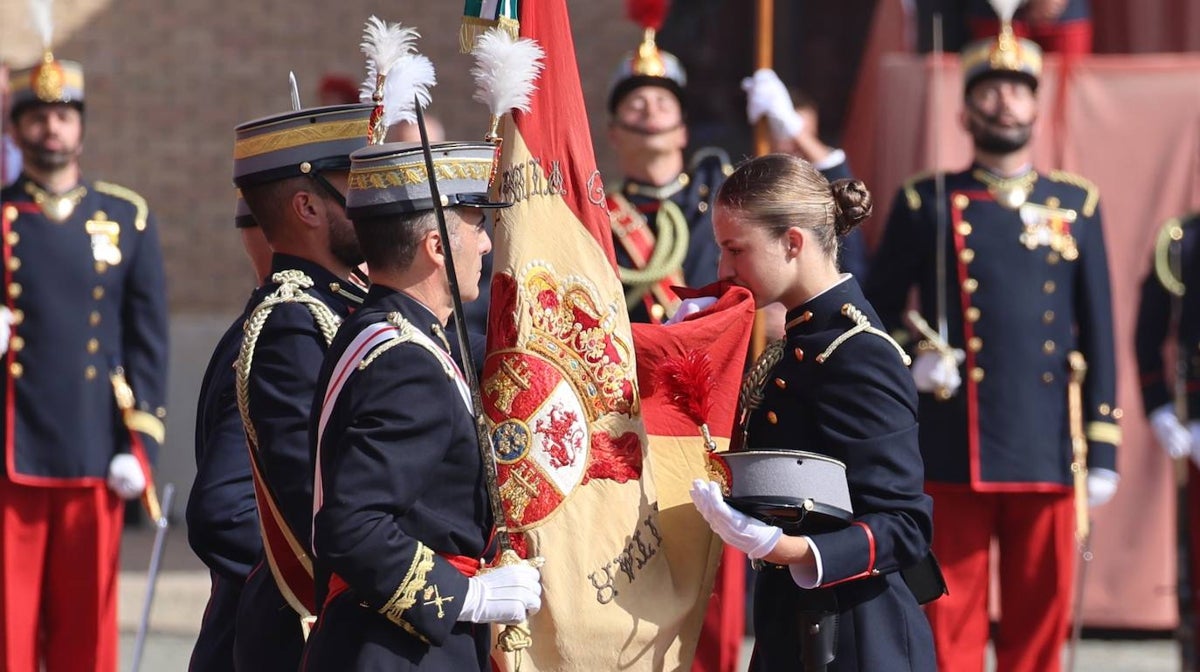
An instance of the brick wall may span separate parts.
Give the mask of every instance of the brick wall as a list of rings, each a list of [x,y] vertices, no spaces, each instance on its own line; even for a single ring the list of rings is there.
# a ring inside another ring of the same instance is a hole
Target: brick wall
[[[234,125],[243,121],[289,109],[287,71],[296,71],[305,105],[316,104],[316,85],[326,70],[360,75],[364,63],[358,48],[363,22],[372,13],[418,27],[423,35],[419,48],[434,61],[439,77],[431,110],[444,121],[449,137],[481,139],[488,119],[483,107],[471,100],[470,58],[458,53],[458,22],[463,2],[457,0],[393,3],[390,11],[382,3],[351,0],[321,4],[273,0],[206,0],[202,2],[148,0],[60,0],[57,9],[60,40],[54,50],[57,56],[85,63],[88,110],[84,165],[87,174],[127,185],[145,194],[161,223],[173,313],[231,313],[241,308],[251,277],[232,226],[233,190],[230,181]],[[606,175],[613,169],[612,157],[604,146],[605,93],[612,69],[623,52],[635,46],[639,31],[624,18],[621,0],[571,1],[570,5],[578,58],[600,164]],[[19,66],[37,55],[37,44],[20,31],[25,3],[13,0],[0,9],[2,56]]]

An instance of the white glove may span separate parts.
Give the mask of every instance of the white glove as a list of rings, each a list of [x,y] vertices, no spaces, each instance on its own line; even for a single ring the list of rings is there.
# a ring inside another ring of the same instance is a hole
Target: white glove
[[[11,338],[12,311],[6,306],[0,306],[0,355],[6,354],[9,347],[9,343]]]
[[[131,500],[141,496],[146,487],[146,478],[140,464],[133,455],[126,453],[120,453],[113,457],[109,464],[107,483],[108,487],[124,500]]]
[[[1186,456],[1193,452],[1192,447],[1194,433],[1190,433],[1179,421],[1171,404],[1166,404],[1151,412],[1148,419],[1159,444],[1171,459],[1175,459]]]
[[[456,620],[479,623],[499,623],[509,625],[521,623],[540,609],[541,599],[540,571],[526,563],[501,567],[470,577],[462,609]]]
[[[1188,431],[1190,436],[1189,451],[1192,462],[1200,469],[1200,421],[1191,421],[1188,426]]]
[[[918,354],[912,366],[912,373],[914,381],[918,390],[924,392],[936,392],[940,390],[944,390],[953,395],[961,385],[961,378],[958,367],[964,358],[963,350],[955,349],[953,358],[936,351],[929,351]]]
[[[717,297],[696,297],[682,300],[676,311],[665,323],[669,325],[681,322],[686,317],[702,311],[712,306],[717,301]]]
[[[797,113],[787,89],[774,71],[770,69],[759,69],[750,77],[744,78],[741,84],[742,88],[747,94],[747,118],[752,125],[765,116],[768,120],[772,135],[777,140],[786,140],[794,138],[804,130],[805,124],[803,117]]]
[[[1108,503],[1115,495],[1119,481],[1119,475],[1115,472],[1108,469],[1096,468],[1088,470],[1087,485],[1089,507],[1096,507]]]
[[[752,559],[761,559],[773,550],[782,536],[782,529],[759,521],[733,509],[725,503],[719,483],[695,479],[690,494],[697,509],[713,530],[725,543],[738,549]]]

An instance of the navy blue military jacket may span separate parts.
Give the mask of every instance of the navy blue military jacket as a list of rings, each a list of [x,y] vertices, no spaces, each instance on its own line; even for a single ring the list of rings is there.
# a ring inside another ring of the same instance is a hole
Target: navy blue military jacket
[[[1029,173],[1022,179],[1033,182],[1026,204],[1017,209],[1000,204],[1009,188],[978,166],[946,177],[946,317],[950,344],[966,353],[960,372],[964,384],[950,401],[940,401],[930,394],[920,394],[921,445],[929,482],[966,485],[978,491],[1066,491],[1072,479],[1067,397],[1069,352],[1079,350],[1088,362],[1083,396],[1089,467],[1115,470],[1119,411],[1115,406],[1116,376],[1109,274],[1097,192],[1092,184],[1067,172]],[[866,285],[866,294],[890,330],[903,330],[910,288],[917,287],[919,313],[937,328],[937,225],[933,177],[909,182],[898,194]]]
[[[896,571],[917,562],[928,554],[932,531],[930,498],[923,493],[923,467],[917,441],[916,391],[901,348],[887,335],[855,279],[849,277],[788,314],[786,338],[778,364],[759,381],[748,380],[747,385],[762,387],[762,402],[753,410],[745,427],[747,447],[801,450],[825,455],[845,463],[856,525],[839,531],[810,535],[821,552],[825,584]]]
[[[1142,285],[1136,330],[1136,350],[1144,409],[1147,414],[1167,404],[1174,403],[1181,382],[1187,398],[1187,419],[1200,419],[1200,302],[1196,301],[1190,290],[1200,291],[1200,213],[1181,219],[1173,219],[1164,224],[1160,232],[1149,271]],[[1182,371],[1167,370],[1162,352],[1169,335],[1176,338]]]
[[[46,215],[54,199],[24,175],[2,192],[5,302],[13,314],[13,326],[4,368],[5,438],[5,472],[11,480],[28,485],[79,485],[105,482],[109,462],[116,453],[130,451],[131,437],[136,436],[152,462],[164,437],[168,327],[163,265],[156,224],[143,198],[126,188],[103,182],[83,182],[65,196],[75,209],[58,222]],[[120,372],[133,390],[134,406],[125,414],[119,409],[110,376]]]
[[[244,323],[254,303],[248,303],[245,309],[224,334],[213,351],[201,385],[196,416],[195,439],[196,475],[186,509],[188,540],[193,551],[210,570],[211,589],[189,665],[189,672],[223,671],[232,669],[237,609],[244,583],[262,552],[253,484],[245,435],[236,400],[234,365],[241,345]]]
[[[756,364],[745,384],[761,390],[761,400],[746,422],[746,445],[753,449],[788,449],[817,453],[844,462],[854,521],[844,529],[808,535],[818,550],[823,571],[820,588],[800,591],[787,570],[767,569],[760,572],[756,593],[755,670],[796,669],[800,663],[797,611],[819,604],[840,615],[834,670],[933,670],[932,638],[915,598],[898,573],[928,556],[932,541],[932,500],[924,493],[923,465],[918,443],[917,394],[901,348],[881,329],[882,325],[854,278],[846,276],[842,281],[787,314],[786,340],[768,348],[779,361],[767,371]]]
[[[257,444],[257,456],[265,481],[289,528],[302,548],[311,548],[312,492],[313,468],[309,452],[308,424],[319,371],[332,335],[315,318],[312,304],[290,300],[274,306],[257,336],[248,381],[248,409]],[[301,258],[277,253],[273,257],[270,281],[254,293],[253,303],[260,305],[280,289],[282,277],[302,274],[313,283],[301,293],[316,300],[335,320],[334,328],[362,303],[366,293],[360,288],[333,274],[322,266]],[[252,313],[245,338],[251,338]]]
[[[643,215],[656,241],[662,237],[661,227],[667,216],[667,203],[672,204],[686,221],[687,247],[680,266],[683,284],[690,287],[702,287],[717,280],[719,250],[714,237],[711,208],[720,186],[731,171],[727,158],[723,153],[710,150],[697,154],[691,167],[674,182],[663,187],[655,187],[627,179],[618,191]],[[636,244],[624,242],[619,223],[614,221],[614,249],[618,265],[626,269],[637,268],[627,247]],[[629,301],[631,321],[650,322],[650,311],[641,298],[643,292],[636,292],[635,301]],[[661,308],[661,302],[651,293],[649,297]],[[636,289],[626,284],[626,293]]]
[[[394,315],[427,338],[425,348],[400,330],[397,336],[358,357],[366,364],[352,368],[331,407],[320,410],[329,415],[318,447],[319,413],[313,413],[312,448],[318,454],[323,500],[314,520],[314,544],[319,604],[333,574],[349,589],[325,604],[317,628],[309,639],[309,662],[334,660],[344,652],[347,668],[364,669],[364,650],[387,649],[387,655],[421,669],[452,670],[481,669],[486,663],[488,627],[457,622],[469,581],[446,557],[483,558],[492,535],[493,519],[484,484],[484,470],[472,411],[462,396],[453,371],[429,347],[451,351],[435,315],[415,299],[383,286],[373,285],[364,306],[341,328],[322,366],[314,409],[319,408],[337,363],[361,331]]]
[[[195,455],[197,470],[186,512],[189,544],[198,557],[212,570],[239,590],[263,549],[259,531],[252,475],[244,430],[236,399],[234,366],[240,350],[246,319],[256,304],[252,298],[241,315],[231,324],[214,349],[200,387],[195,428]]]

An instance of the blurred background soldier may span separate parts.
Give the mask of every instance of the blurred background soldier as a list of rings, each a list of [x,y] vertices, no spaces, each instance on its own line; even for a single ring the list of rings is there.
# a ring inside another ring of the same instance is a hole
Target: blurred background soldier
[[[83,70],[79,63],[57,60],[48,50],[38,66],[12,72],[10,132],[25,161],[22,174],[1,193],[5,290],[4,329],[12,332],[0,345],[5,352],[6,466],[0,485],[2,579],[0,583],[0,668],[17,672],[73,670],[115,670],[117,663],[117,573],[124,500],[142,496],[164,434],[167,357],[167,307],[157,227],[144,199],[132,190],[111,183],[83,180],[80,169],[84,124]]]
[[[970,44],[961,54],[964,82],[963,128],[972,136],[974,162],[966,171],[945,175],[943,194],[935,177],[913,178],[896,196],[884,237],[869,274],[866,292],[890,330],[901,329],[911,287],[918,287],[920,312],[932,326],[945,322],[943,333],[927,325],[912,371],[920,396],[920,429],[928,492],[934,497],[934,550],[945,572],[950,594],[928,607],[941,670],[980,670],[988,637],[989,547],[997,539],[1002,616],[994,643],[1000,671],[1052,672],[1060,668],[1060,651],[1068,630],[1075,559],[1072,453],[1068,422],[1068,352],[1079,350],[1088,362],[1082,408],[1087,440],[1088,492],[1093,506],[1107,502],[1117,490],[1116,447],[1120,443],[1109,276],[1097,188],[1083,178],[1056,170],[1044,174],[1033,169],[1030,140],[1039,107],[1036,94],[1042,59],[1038,46],[1005,30],[998,38]]]
[[[1172,461],[1190,457],[1191,465],[1187,465],[1187,487],[1180,500],[1180,544],[1187,552],[1180,562],[1181,646],[1192,648],[1182,652],[1184,661],[1196,661],[1194,633],[1190,629],[1197,621],[1195,611],[1200,604],[1197,560],[1200,556],[1199,529],[1189,523],[1200,508],[1200,407],[1200,305],[1188,289],[1200,286],[1200,212],[1181,218],[1169,219],[1160,229],[1149,273],[1143,282],[1136,326],[1136,352],[1144,410],[1160,446]],[[1175,362],[1173,371],[1169,371],[1163,355],[1173,339]]]
[[[710,209],[717,190],[731,169],[724,151],[708,147],[695,152],[689,165],[685,158],[688,136],[681,93],[687,78],[676,57],[656,47],[651,29],[638,49],[621,62],[610,90],[608,105],[610,116],[608,135],[624,179],[618,188],[609,192],[607,202],[611,217],[616,254],[631,321],[660,323],[673,315],[680,302],[671,286],[701,287],[717,280],[718,251],[712,230]]]
[[[350,151],[366,146],[371,105],[359,104],[303,109],[244,123],[236,131],[234,180],[274,252],[269,280],[254,296],[236,366],[238,404],[249,444],[264,551],[244,588],[239,602],[234,657],[239,670],[296,670],[304,641],[301,621],[315,614],[309,549],[312,524],[312,466],[309,452],[308,423],[321,361],[337,327],[365,298],[365,288],[354,276],[362,256],[344,205]]]

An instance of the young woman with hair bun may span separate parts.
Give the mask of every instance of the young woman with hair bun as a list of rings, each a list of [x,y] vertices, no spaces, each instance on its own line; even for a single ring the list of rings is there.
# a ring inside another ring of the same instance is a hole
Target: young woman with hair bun
[[[872,213],[872,196],[860,180],[839,180],[831,184],[804,159],[777,154],[754,159],[740,166],[721,187],[714,209],[714,228],[721,251],[719,278],[749,289],[760,308],[779,301],[787,308],[785,337],[770,344],[743,384],[743,396],[762,400],[739,412],[744,449],[784,449],[815,453],[844,463],[853,517],[846,526],[793,535],[729,507],[716,484],[696,481],[691,495],[699,511],[723,539],[755,559],[755,650],[750,670],[761,672],[787,669],[936,671],[932,635],[913,590],[901,575],[901,570],[923,569],[925,578],[938,576],[930,563],[932,501],[923,492],[923,467],[917,439],[917,396],[904,351],[888,336],[853,276],[839,272],[836,256],[843,237]],[[916,589],[927,600],[931,591]]]

